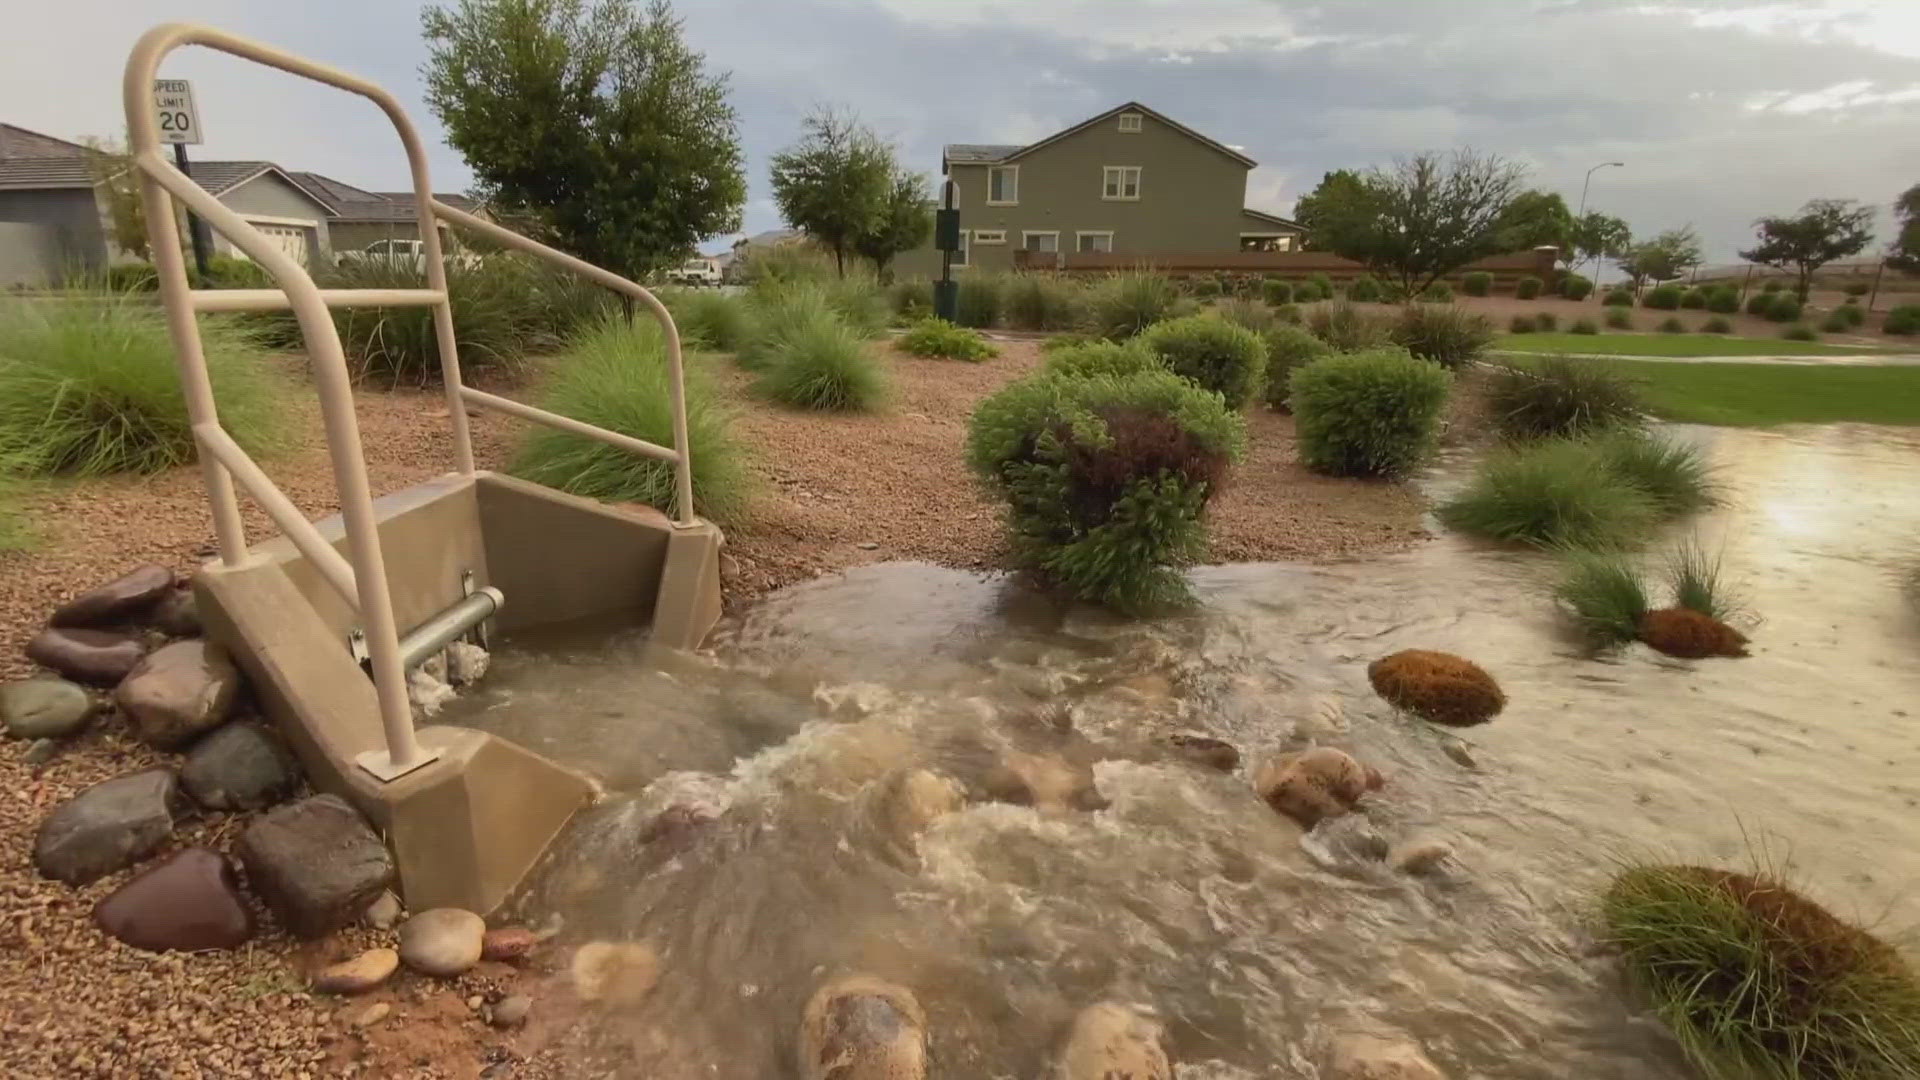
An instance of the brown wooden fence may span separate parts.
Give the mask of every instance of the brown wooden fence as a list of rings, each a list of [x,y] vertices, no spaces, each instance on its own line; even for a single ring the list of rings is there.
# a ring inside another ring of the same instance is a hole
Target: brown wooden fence
[[[1337,281],[1348,280],[1368,272],[1362,264],[1323,251],[1171,253],[1055,253],[1015,250],[1014,261],[1016,269],[1051,270],[1077,274],[1094,274],[1148,267],[1178,278],[1222,273],[1234,276],[1277,274],[1285,278],[1304,278],[1320,272]],[[1556,249],[1547,247],[1485,258],[1445,278],[1456,283],[1465,272],[1483,271],[1493,274],[1496,285],[1508,285],[1526,276],[1537,276],[1551,286],[1560,272],[1556,268]]]

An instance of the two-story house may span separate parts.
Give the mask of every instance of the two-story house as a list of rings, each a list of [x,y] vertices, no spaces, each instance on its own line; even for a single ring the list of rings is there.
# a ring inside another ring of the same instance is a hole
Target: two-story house
[[[1045,255],[1077,252],[1151,255],[1293,250],[1301,227],[1285,218],[1244,207],[1248,173],[1256,161],[1137,102],[1129,102],[1027,146],[951,144],[943,152],[942,171],[954,185],[964,248],[955,258],[955,268],[1013,269],[1017,249],[1035,253],[1029,265],[1048,265]],[[939,254],[929,245],[901,257],[900,273],[929,277],[938,274]]]

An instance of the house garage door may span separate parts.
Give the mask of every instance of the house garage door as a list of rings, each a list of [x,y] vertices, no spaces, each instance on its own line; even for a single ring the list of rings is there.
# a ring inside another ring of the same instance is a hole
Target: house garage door
[[[277,244],[281,250],[304,265],[309,257],[307,231],[304,227],[266,224],[256,224],[255,227],[265,236]]]

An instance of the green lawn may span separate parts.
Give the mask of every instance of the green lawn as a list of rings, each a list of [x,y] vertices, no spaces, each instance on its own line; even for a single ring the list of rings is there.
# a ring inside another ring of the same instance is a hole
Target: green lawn
[[[1920,366],[1823,366],[1792,364],[1671,363],[1654,360],[1593,361],[1614,366],[1640,381],[1653,413],[1668,420],[1730,426],[1760,426],[1785,423],[1859,422],[1898,425],[1920,425]]]
[[[1868,356],[1891,353],[1920,353],[1920,341],[1908,350],[1836,345],[1819,342],[1801,342],[1775,338],[1748,338],[1698,334],[1646,334],[1608,333],[1589,335],[1562,333],[1500,334],[1493,348],[1499,351],[1539,353],[1578,353],[1631,356],[1676,357],[1755,356]]]

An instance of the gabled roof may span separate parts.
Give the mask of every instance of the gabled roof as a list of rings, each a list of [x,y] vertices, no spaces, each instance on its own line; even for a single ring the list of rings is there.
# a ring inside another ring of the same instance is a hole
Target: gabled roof
[[[94,182],[85,157],[57,158],[28,158],[0,159],[0,190],[86,189],[92,187]]]
[[[1225,156],[1249,168],[1255,167],[1258,163],[1244,154],[1212,139],[1138,102],[1129,101],[1039,141],[1023,146],[1013,146],[986,144],[951,144],[944,149],[943,156],[946,163],[1000,163],[1014,160],[1125,112],[1135,112],[1151,117]]]
[[[56,138],[6,123],[0,123],[0,161],[23,159],[70,158],[84,158],[88,151],[85,146],[66,140]]]
[[[1303,231],[1305,230],[1298,222],[1270,213],[1249,208],[1243,208],[1243,214],[1248,217],[1258,219],[1264,222],[1289,229]]]
[[[210,194],[219,196],[263,175],[273,174],[298,190],[330,213],[335,213],[335,206],[325,198],[296,180],[293,175],[271,162],[263,161],[191,161],[186,171],[191,178]]]
[[[297,172],[289,174],[297,183],[327,200],[336,218],[349,221],[412,222],[416,216],[412,192],[373,192],[314,172]],[[478,202],[464,195],[437,192],[433,198],[455,208],[471,212],[478,206]]]

